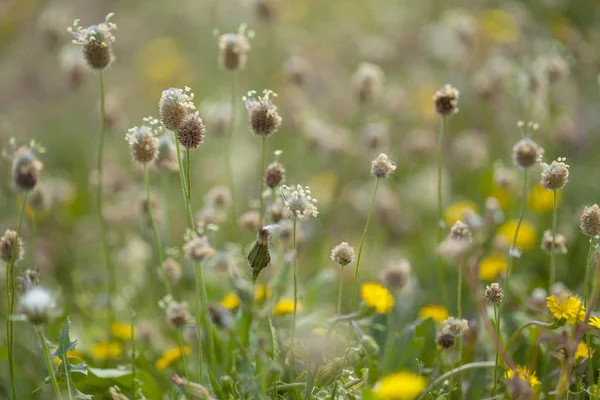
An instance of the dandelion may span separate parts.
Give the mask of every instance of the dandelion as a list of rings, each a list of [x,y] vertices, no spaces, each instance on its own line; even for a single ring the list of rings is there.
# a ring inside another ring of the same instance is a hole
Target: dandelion
[[[130,323],[126,323],[114,322],[111,326],[111,333],[112,337],[125,341],[131,340],[133,336],[133,328]]]
[[[407,371],[401,371],[384,377],[375,385],[375,393],[385,399],[394,400],[413,400],[427,389],[427,380],[423,377]]]
[[[122,354],[122,345],[118,342],[113,342],[103,341],[94,345],[91,350],[92,354],[96,359],[101,361],[113,359],[120,359]]]
[[[499,227],[497,233],[500,236],[504,238],[509,242],[514,240],[513,247],[524,250],[530,250],[535,248],[538,239],[537,235],[538,235],[534,225],[528,221],[523,221],[519,224],[519,220],[509,220]]]
[[[530,387],[533,387],[541,383],[540,382],[537,377],[535,371],[531,371],[525,366],[516,366],[516,373],[520,379],[524,380],[528,383]],[[511,369],[506,371],[506,379],[513,379],[514,375],[515,375],[515,371]]]
[[[385,314],[389,313],[392,309],[395,303],[393,295],[384,287],[376,283],[366,283],[361,286],[361,298],[369,308],[375,309],[378,313]]]
[[[594,316],[590,318],[588,322],[589,325],[598,329],[600,329],[600,317],[599,317]]]
[[[230,292],[221,300],[220,304],[224,307],[230,310],[234,310],[237,309],[240,304],[240,299],[234,292]]]
[[[271,287],[262,283],[260,283],[256,285],[256,287],[254,297],[254,301],[257,303],[261,303],[266,299],[270,298],[272,295],[272,291]]]
[[[73,43],[82,45],[83,53],[84,57],[91,68],[97,71],[101,72],[109,66],[114,58],[112,51],[112,44],[116,40],[112,32],[117,29],[117,25],[110,21],[115,14],[109,13],[105,18],[104,22],[97,25],[93,25],[86,28],[81,27],[78,19],[73,22],[72,26],[66,28],[74,37]]]
[[[564,320],[568,324],[574,324],[583,321],[585,317],[585,307],[579,299],[578,297],[567,293],[562,293],[560,294],[547,297],[547,306],[557,320]]]
[[[287,315],[293,313],[297,310],[303,309],[302,308],[301,304],[295,302],[291,299],[287,298],[283,298],[276,304],[273,310],[273,314],[277,316],[282,316]]]
[[[483,280],[490,281],[494,280],[499,274],[504,274],[506,271],[508,266],[508,262],[505,257],[500,256],[496,255],[485,256],[480,262],[479,267],[479,278]]]
[[[159,360],[156,360],[155,367],[158,372],[161,372],[172,365],[177,361],[182,358],[183,355],[187,355],[191,354],[191,350],[190,346],[186,345],[185,344],[183,353],[179,347],[172,348],[164,352]]]
[[[582,358],[589,358],[590,356],[590,352],[588,347],[584,342],[580,342],[577,347],[575,354],[575,358],[577,359]]]
[[[441,323],[448,318],[448,312],[447,308],[441,305],[434,304],[430,304],[422,307],[419,311],[419,317],[424,320],[429,318],[433,319],[436,323]]]

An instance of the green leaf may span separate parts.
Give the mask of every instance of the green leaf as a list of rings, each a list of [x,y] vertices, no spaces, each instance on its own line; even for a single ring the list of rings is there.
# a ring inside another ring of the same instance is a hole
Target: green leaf
[[[435,339],[436,331],[435,322],[431,319],[426,319],[418,325],[415,329],[415,336],[422,339],[422,343],[423,345],[420,353],[419,358],[424,364],[425,366],[430,367],[434,365],[437,355],[437,351],[435,343]]]
[[[132,388],[133,378],[131,369],[103,369],[88,367],[88,375],[77,379],[77,386],[82,390],[95,394],[100,394],[104,395],[111,386],[118,386],[125,391]],[[145,370],[136,369],[136,387],[140,388],[149,400],[161,400],[161,391],[155,378]]]
[[[70,320],[68,316],[59,337],[58,347],[52,355],[52,358],[59,358],[62,360],[64,355],[65,359],[68,351],[75,350],[77,342],[77,340],[73,341],[70,341],[69,334],[70,324]]]
[[[74,390],[75,398],[83,400],[91,400],[94,398],[90,395],[88,395],[81,392],[77,389],[75,388]]]

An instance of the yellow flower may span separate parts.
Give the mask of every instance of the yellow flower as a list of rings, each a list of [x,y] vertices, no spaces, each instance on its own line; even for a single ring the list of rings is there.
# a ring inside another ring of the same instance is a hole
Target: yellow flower
[[[517,366],[516,371],[519,377],[524,380],[528,382],[531,387],[538,385],[540,382],[536,376],[535,371],[531,371],[525,366]],[[506,378],[510,380],[513,378],[515,371],[511,370],[506,370]]]
[[[71,350],[67,352],[67,357],[70,358],[82,358],[82,354],[78,351],[76,350]],[[53,362],[56,366],[57,365],[60,363],[60,358],[56,357],[57,358],[53,358]]]
[[[589,358],[590,353],[588,347],[584,342],[580,342],[578,345],[575,355],[575,359],[582,358]]]
[[[499,186],[493,186],[488,193],[488,197],[493,197],[497,199],[499,203],[501,208],[505,211],[508,209],[512,202],[511,192],[507,189]]]
[[[132,329],[131,325],[127,323],[127,324],[123,323],[115,322],[111,325],[111,334],[113,338],[124,340],[130,340],[132,337]]]
[[[420,318],[424,320],[428,318],[432,319],[436,322],[440,323],[448,319],[449,314],[447,308],[441,305],[433,304],[428,305],[424,306],[420,309],[419,314]]]
[[[221,305],[226,308],[230,310],[236,310],[240,303],[240,299],[235,293],[231,292],[230,292],[220,301]]]
[[[429,84],[425,84],[417,89],[410,97],[416,99],[416,101],[411,103],[415,106],[414,112],[418,114],[421,118],[428,119],[433,119],[436,115],[435,109],[433,106],[432,100],[432,96],[438,89],[437,85]]]
[[[501,9],[490,9],[485,11],[481,17],[481,26],[485,35],[495,42],[506,44],[514,43],[519,40],[521,33],[520,29],[513,15]]]
[[[527,200],[528,207],[538,214],[545,214],[551,212],[553,209],[553,192],[545,190],[539,183],[529,192]],[[562,191],[557,191],[557,206],[560,205],[562,195]]]
[[[489,281],[493,281],[499,274],[503,274],[506,270],[508,265],[506,259],[503,257],[495,255],[491,255],[486,257],[481,260],[479,268],[479,278],[483,280]]]
[[[567,324],[574,324],[583,321],[585,317],[585,308],[579,299],[580,298],[564,293],[557,296],[554,295],[547,297],[547,306],[556,319],[565,319]]]
[[[117,359],[121,357],[122,351],[122,347],[121,343],[117,342],[112,342],[102,341],[93,346],[92,350],[92,354],[96,359],[100,360]]]
[[[325,336],[325,335],[327,331],[328,330],[323,327],[317,327],[312,330],[313,335],[314,334],[320,336]]]
[[[272,293],[272,290],[270,286],[266,286],[262,283],[259,283],[256,287],[254,300],[259,303],[271,297]]]
[[[276,305],[273,310],[273,313],[278,316],[281,316],[293,313],[294,311],[294,302],[292,299],[286,298],[282,298]],[[298,310],[301,310],[302,308],[301,304],[298,304]]]
[[[517,236],[516,247],[522,250],[529,250],[534,248],[538,245],[537,236],[537,232],[533,224],[524,220],[521,224]],[[517,226],[517,220],[509,220],[499,227],[498,231],[498,235],[503,237],[507,240],[509,244],[512,244]]]
[[[591,317],[588,322],[590,326],[600,329],[600,318],[595,316],[593,317]]]
[[[414,399],[422,393],[427,387],[427,380],[423,377],[406,371],[402,371],[387,376],[381,379],[375,386],[375,392],[384,399],[397,400],[410,400]]]
[[[155,364],[157,371],[162,372],[166,368],[170,366],[175,362],[180,359],[182,355],[179,347],[175,347],[168,350],[164,352],[162,356]],[[191,354],[191,350],[190,346],[186,345],[185,344],[184,349],[185,354],[187,355]]]
[[[370,308],[374,308],[378,313],[385,314],[390,312],[395,303],[394,297],[392,295],[386,288],[379,284],[375,283],[366,283],[361,286],[361,297]]]
[[[476,204],[470,201],[461,201],[463,202],[458,202],[451,205],[447,208],[444,214],[444,219],[448,227],[450,227],[460,220],[464,220],[464,215],[466,212],[470,212],[474,213],[478,210]]]

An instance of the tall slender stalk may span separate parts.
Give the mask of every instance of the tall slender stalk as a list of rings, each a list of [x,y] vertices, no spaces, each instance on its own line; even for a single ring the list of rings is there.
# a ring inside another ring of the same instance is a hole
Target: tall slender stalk
[[[184,364],[185,378],[189,380],[189,371],[187,362],[187,358],[185,352],[185,342],[183,337],[183,333],[182,329],[178,329],[178,339],[180,350],[181,356]]]
[[[62,400],[62,395],[55,375],[50,356],[46,340],[43,333],[42,328],[36,325],[35,330],[39,340],[42,347],[43,352],[45,361],[50,377],[52,385],[55,395],[56,399]]]
[[[442,176],[442,151],[443,137],[445,129],[446,118],[442,117],[438,136],[436,156],[437,170],[437,213],[436,236],[436,247],[442,240],[443,231],[442,227],[443,221]],[[437,266],[438,284],[443,301],[447,302],[447,297],[444,274],[444,265],[439,253],[437,256]]]
[[[196,280],[196,290],[197,306],[198,308],[198,298],[200,298],[201,305],[197,310],[197,325],[201,322],[203,322],[208,339],[209,349],[208,358],[214,373],[216,372],[216,357],[214,336],[211,323],[207,317],[208,313],[208,298],[201,265],[198,261],[195,266]],[[198,335],[201,334],[198,327]],[[199,356],[201,356],[201,350],[199,350]],[[198,340],[200,341],[200,336],[198,336]]]
[[[592,266],[593,254],[594,256],[595,237],[591,237],[589,241],[589,247],[587,260],[586,267],[585,283],[584,292],[584,304],[587,310],[589,291],[589,279],[590,271],[593,267]],[[594,382],[593,357],[588,357],[588,373],[590,382]],[[591,335],[588,333],[586,337],[586,342],[588,349],[592,350],[591,343]]]
[[[143,174],[146,193],[146,200],[148,216],[150,221],[151,227],[153,234],[158,261],[165,287],[165,290],[168,295],[171,295],[171,287],[165,270],[164,259],[161,240],[156,226],[153,214],[150,192],[150,187],[148,173],[147,168],[147,164],[144,164]]]
[[[236,203],[235,186],[232,163],[231,156],[231,152],[232,138],[235,127],[236,117],[236,94],[237,90],[236,86],[237,78],[237,73],[233,71],[231,81],[231,100],[230,119],[228,128],[227,139],[224,155],[225,155],[225,161],[228,181],[230,189],[232,201],[231,206],[232,211],[233,223],[237,220],[237,212]]]
[[[259,187],[259,204],[260,226],[264,225],[264,219],[265,209],[264,200],[262,195],[264,186],[264,173],[266,166],[266,155],[267,139],[266,135],[262,136],[261,161],[261,167],[259,175],[260,184]]]
[[[14,371],[13,340],[14,328],[13,321],[11,317],[14,312],[16,296],[16,287],[14,273],[14,268],[16,261],[18,249],[18,242],[21,236],[21,231],[26,208],[27,204],[28,192],[24,191],[22,195],[22,201],[17,228],[15,242],[12,251],[11,259],[6,268],[6,279],[5,277],[6,287],[7,305],[8,309],[7,311],[6,332],[8,352],[9,371],[11,382],[12,398],[16,400],[17,396]]]
[[[340,317],[341,315],[342,300],[343,286],[344,280],[343,282],[344,274],[344,266],[340,266],[340,276],[338,290],[337,312],[337,317]],[[336,325],[335,336],[335,341],[337,345],[338,328],[338,325]]]
[[[550,294],[551,287],[555,280],[556,269],[555,252],[555,245],[557,225],[557,192],[556,188],[553,192],[553,210],[552,233],[552,239],[550,257],[551,264],[550,267],[549,282],[548,291]]]
[[[71,382],[70,376],[69,369],[66,363],[67,362],[62,362],[65,376],[66,384],[68,392],[68,396],[69,400],[70,400],[74,397],[72,397]]]
[[[457,296],[457,315],[458,319],[462,319],[462,288],[463,274],[462,267],[460,264],[458,267],[458,273]],[[459,357],[458,362],[459,366],[462,362],[463,350],[463,337],[462,335],[458,337],[458,351]],[[458,376],[458,389],[461,399],[463,395],[462,386],[463,375],[461,372]]]
[[[190,149],[186,147],[186,161],[187,167],[186,165],[187,186],[187,196],[188,202],[191,202],[191,164]]]
[[[186,210],[186,215],[189,229],[194,229],[194,222],[191,210],[190,202],[187,195],[188,190],[184,174],[183,165],[181,154],[181,150],[179,141],[176,132],[173,132],[176,145],[179,173],[180,178],[183,197]]]
[[[292,365],[292,372],[295,376],[295,366],[294,347],[296,327],[297,303],[297,247],[296,238],[297,218],[293,216],[292,242],[293,240],[293,285],[294,305],[292,326],[290,351],[291,355]]]
[[[136,399],[136,351],[135,328],[135,319],[136,313],[132,309],[131,324],[131,353],[132,375],[132,399]]]
[[[372,197],[369,209],[365,226],[361,239],[358,252],[356,265],[354,278],[353,283],[353,289],[352,294],[351,307],[350,312],[354,311],[356,293],[357,281],[362,252],[363,247],[366,236],[371,219],[372,212],[374,208],[376,196],[380,178],[377,177],[375,183]]]
[[[495,356],[494,376],[493,391],[493,397],[495,398],[497,395],[497,381],[499,361],[499,351],[498,347],[496,347]],[[499,316],[497,306],[497,304],[494,304],[494,317],[496,333],[497,337],[500,338],[499,320]]]
[[[202,382],[203,378],[203,349],[201,332],[201,328],[203,320],[201,316],[201,311],[203,308],[201,304],[201,283],[199,277],[202,273],[200,264],[197,262],[195,266],[196,270],[196,314],[196,327],[198,342],[198,349],[199,371],[199,382]]]

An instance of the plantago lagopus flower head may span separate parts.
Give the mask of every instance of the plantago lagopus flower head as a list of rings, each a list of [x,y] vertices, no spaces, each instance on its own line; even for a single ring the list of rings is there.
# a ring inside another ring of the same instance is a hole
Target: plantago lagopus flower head
[[[182,328],[188,324],[190,319],[190,316],[187,303],[185,302],[178,303],[178,302],[172,300],[167,303],[166,309],[166,315],[168,322],[172,327],[177,329]]]
[[[222,209],[227,207],[231,204],[232,198],[231,193],[228,187],[221,185],[214,187],[210,189],[206,196],[206,200],[208,204],[212,207],[216,209]]]
[[[311,217],[316,217],[319,213],[315,204],[318,200],[312,198],[310,189],[308,186],[303,188],[301,185],[297,185],[295,189],[293,189],[284,185],[281,188],[281,195],[284,202],[284,208],[290,217],[300,219],[307,219]]]
[[[199,236],[192,233],[191,237],[184,246],[183,249],[184,254],[187,259],[193,262],[201,262],[215,254],[215,250],[210,245],[206,236]]]
[[[164,127],[172,131],[177,131],[189,111],[195,110],[195,106],[193,102],[194,96],[189,87],[185,87],[183,90],[178,88],[170,88],[162,92],[159,102],[159,118]]]
[[[433,99],[436,111],[440,116],[445,117],[451,116],[459,112],[458,104],[459,96],[459,91],[454,87],[452,85],[446,84],[433,95]]]
[[[177,132],[177,136],[180,144],[186,149],[197,148],[203,141],[206,129],[202,119],[197,111],[187,115],[182,121]]]
[[[565,164],[566,158],[559,157],[556,161],[552,161],[552,164],[547,164],[541,161],[542,170],[540,183],[543,188],[549,191],[558,190],[562,190],[568,181],[569,171],[569,165]]]
[[[544,149],[527,136],[515,144],[512,151],[513,153],[513,160],[515,165],[524,169],[531,167],[540,161],[544,153]],[[519,122],[519,127],[522,127],[522,121]],[[533,129],[536,129],[537,124],[533,125]]]
[[[582,232],[583,233],[588,236],[593,237],[600,235],[600,208],[597,204],[593,204],[595,205],[589,207],[585,207],[581,214],[580,219],[580,223],[579,225]]]
[[[492,283],[486,286],[485,290],[484,295],[485,300],[493,304],[500,304],[504,296],[503,290],[498,283]]]
[[[388,154],[381,153],[376,159],[372,161],[371,166],[371,174],[377,178],[386,178],[390,175],[395,172],[397,167],[395,162],[391,161],[387,155]]]
[[[12,158],[12,179],[15,186],[19,191],[27,191],[32,189],[37,185],[43,166],[43,165],[36,156],[33,149],[29,147],[21,147],[16,150]]]
[[[12,260],[14,254],[14,260],[15,262],[22,259],[24,254],[23,243],[17,232],[7,229],[4,234],[0,240],[0,259],[8,264]]]
[[[449,237],[455,240],[466,240],[470,242],[472,239],[472,233],[471,229],[468,225],[461,221],[457,221],[452,227],[450,231]]]
[[[281,185],[285,180],[285,172],[286,172],[285,168],[281,163],[277,162],[273,162],[266,167],[264,175],[265,185],[270,188],[275,188]]]
[[[145,123],[141,127],[136,126],[130,129],[125,137],[129,144],[132,157],[135,161],[142,164],[146,164],[155,160],[158,154],[158,140],[156,134],[156,128],[159,122],[155,119],[151,117],[147,117],[143,119]]]
[[[177,172],[179,169],[176,152],[176,145],[171,135],[163,134],[158,139],[158,153],[155,162],[158,167],[163,170]]]
[[[55,303],[51,293],[47,290],[40,287],[36,287],[26,292],[21,299],[21,305],[24,313],[28,321],[34,325],[40,325],[48,323],[51,319],[51,315],[55,308]]]
[[[554,254],[567,254],[566,240],[565,236],[561,234],[556,233],[554,239]],[[541,249],[548,254],[551,254],[552,250],[553,235],[551,230],[546,230],[543,234],[541,245]]]
[[[242,97],[248,113],[251,131],[256,135],[261,136],[270,136],[278,130],[281,124],[282,120],[278,112],[278,108],[272,102],[272,97],[277,97],[277,94],[270,90],[265,89],[262,96],[257,96],[257,91],[249,91],[247,96]]]
[[[247,54],[251,48],[249,40],[254,36],[254,31],[248,30],[246,24],[241,24],[237,33],[227,33],[219,36],[218,40],[219,52],[219,63],[222,68],[229,71],[237,71],[245,68],[247,58]]]
[[[76,38],[72,42],[83,46],[83,54],[89,66],[96,71],[101,71],[107,68],[114,59],[112,51],[112,44],[116,40],[111,31],[116,30],[116,25],[110,21],[114,14],[110,13],[106,17],[104,22],[97,25],[94,25],[84,28],[79,25],[79,20],[75,20],[72,26],[66,29]]]
[[[405,259],[401,259],[388,262],[385,267],[382,274],[382,280],[385,285],[390,289],[397,290],[401,289],[406,286],[410,277],[411,271],[411,266],[409,261]]]
[[[455,335],[449,330],[447,329],[442,329],[441,331],[437,333],[436,338],[436,344],[438,347],[442,349],[447,350],[453,347],[455,343],[456,339]]]
[[[50,208],[52,201],[52,197],[49,189],[46,185],[42,184],[38,184],[29,194],[27,198],[27,204],[31,210],[38,213],[42,213],[46,211]]]
[[[372,103],[381,93],[383,85],[384,74],[382,69],[377,65],[372,63],[364,62],[358,65],[358,68],[352,78],[352,85],[356,95],[360,103]]]
[[[182,275],[182,271],[181,266],[175,259],[171,257],[167,257],[164,261],[162,265],[166,276],[169,281],[175,283],[180,279]],[[162,275],[161,278],[162,280]]]
[[[355,257],[355,252],[353,247],[346,242],[342,242],[342,243],[338,245],[333,248],[330,256],[333,261],[338,265],[343,267],[353,262]]]

